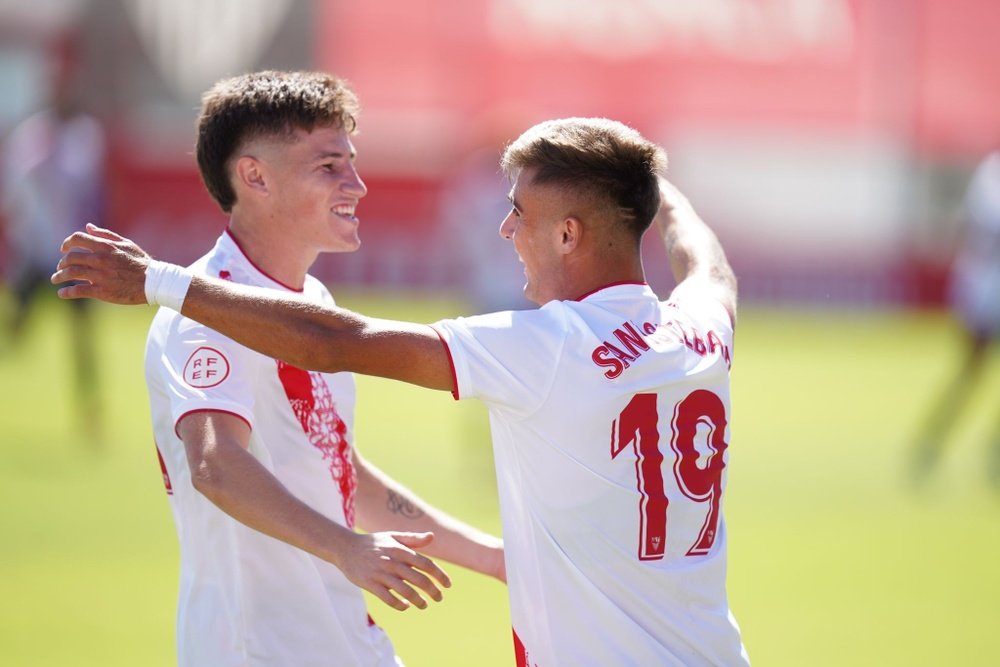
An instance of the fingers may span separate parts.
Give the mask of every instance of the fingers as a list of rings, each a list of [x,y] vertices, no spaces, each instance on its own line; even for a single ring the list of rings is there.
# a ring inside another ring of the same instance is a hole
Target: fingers
[[[94,267],[102,261],[102,255],[85,250],[70,250],[61,257],[56,267],[57,273],[66,270],[75,270]]]
[[[427,608],[429,605],[426,599],[415,589],[411,583],[399,578],[391,579],[389,588],[392,593],[403,598],[403,600],[396,600],[402,602],[404,610],[412,605],[422,610]],[[437,597],[432,598],[439,602],[443,597],[439,591],[437,591]]]
[[[91,251],[108,248],[110,239],[106,237],[102,238],[82,231],[76,231],[64,240],[60,248],[61,252],[65,253],[72,249],[85,249]]]
[[[411,566],[416,569],[425,572],[446,588],[451,586],[450,576],[431,559],[419,553],[413,552]],[[433,539],[433,533],[392,533],[393,537],[402,544],[412,549],[426,547]],[[428,578],[427,583],[437,589]]]
[[[402,600],[393,595],[387,587],[381,586],[373,586],[366,589],[387,605],[399,611],[405,611],[410,607],[409,603]]]
[[[49,278],[52,285],[76,280],[82,280],[90,282],[97,282],[103,262],[102,256],[86,251],[74,250],[65,254],[59,261],[56,267],[56,272]]]
[[[109,248],[112,244],[129,242],[126,238],[110,230],[96,226],[87,222],[86,231],[76,231],[64,240],[61,246],[61,251],[65,253],[72,248],[84,249],[92,251]]]
[[[60,291],[61,298],[95,298],[111,303],[131,305],[147,303],[144,286],[149,256],[131,242],[100,238],[83,232],[76,232],[63,242],[64,254],[57,264],[55,273],[49,279],[54,284],[76,281],[91,283],[92,289]]]
[[[425,547],[433,541],[435,535],[431,532],[415,533],[391,532],[392,537],[402,544],[413,549]]]
[[[109,229],[99,227],[91,223],[87,223],[86,226],[87,231],[95,236],[114,241],[123,241],[126,239]]]
[[[377,557],[368,563],[376,566],[356,581],[390,607],[402,611],[412,606],[425,610],[429,605],[428,598],[437,602],[443,599],[442,587],[450,587],[451,581],[447,574],[431,559],[412,550],[413,546],[420,547],[429,544],[433,539],[433,533],[405,533],[387,532],[366,536],[375,541]]]
[[[429,578],[413,569],[404,568],[400,577],[386,573],[380,578],[382,582],[365,587],[389,606],[400,611],[404,611],[412,605],[422,610],[429,606],[427,600],[421,595],[421,591],[437,602],[443,601],[443,594]]]
[[[402,585],[394,588],[421,609],[426,608],[427,604],[424,600],[413,587],[415,587],[437,602],[443,601],[443,593],[434,581],[429,577],[420,571],[415,569],[409,569],[405,574],[405,581],[401,579],[400,581]]]
[[[94,298],[96,295],[94,286],[86,283],[78,283],[76,284],[60,288],[57,292],[59,298],[64,299]]]
[[[404,600],[402,610],[412,605],[424,610],[428,607],[428,603],[424,595],[437,602],[442,601],[444,596],[438,584],[445,587],[450,587],[451,583],[450,578],[430,559],[420,554],[414,552],[403,558],[396,564],[396,574],[387,573],[383,582],[390,591]],[[393,603],[394,608],[401,608]]]
[[[56,271],[50,278],[51,284],[57,284],[74,281],[83,281],[94,282],[99,273],[97,269],[91,267],[79,265],[70,265]]]

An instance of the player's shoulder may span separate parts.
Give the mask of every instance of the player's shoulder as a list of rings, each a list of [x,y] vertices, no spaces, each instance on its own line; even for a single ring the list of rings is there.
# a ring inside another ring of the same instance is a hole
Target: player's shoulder
[[[337,305],[328,287],[320,280],[311,274],[306,274],[302,292],[305,298],[315,301],[319,301],[328,305]]]
[[[551,301],[538,308],[532,309],[505,311],[501,313],[494,313],[493,324],[505,324],[514,330],[519,330],[527,334],[538,336],[562,337],[567,330],[571,317],[571,309],[565,301]]]
[[[732,331],[735,327],[734,317],[723,302],[710,287],[696,283],[685,283],[678,286],[661,305],[666,312],[679,313],[695,322],[717,329]]]
[[[501,311],[438,321],[432,326],[450,340],[455,337],[475,340],[479,346],[530,356],[540,350],[546,350],[550,353],[562,345],[566,338],[566,314],[557,304],[551,303],[536,309]]]
[[[221,336],[218,332],[169,308],[160,307],[152,319],[149,330],[149,340],[158,339],[165,345],[172,341],[199,340]]]

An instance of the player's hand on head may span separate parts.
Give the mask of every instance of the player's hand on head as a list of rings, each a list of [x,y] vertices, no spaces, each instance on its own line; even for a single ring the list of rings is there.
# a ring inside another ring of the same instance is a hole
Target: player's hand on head
[[[112,231],[88,224],[85,231],[75,232],[64,240],[61,249],[64,254],[50,280],[54,284],[73,282],[73,284],[59,288],[58,294],[63,299],[94,298],[111,303],[131,305],[146,303],[145,288],[145,273],[151,259],[138,245]]]
[[[451,587],[450,578],[434,561],[413,550],[428,545],[433,539],[433,533],[381,532],[357,535],[339,566],[349,580],[368,591],[393,608],[402,611],[412,606],[422,609],[428,608],[426,597],[438,602],[444,598],[440,587]]]

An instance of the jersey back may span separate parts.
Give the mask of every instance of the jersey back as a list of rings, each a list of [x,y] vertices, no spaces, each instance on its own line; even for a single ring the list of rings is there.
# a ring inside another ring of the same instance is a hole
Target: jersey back
[[[634,664],[679,665],[742,665],[749,664],[725,594],[726,536],[722,507],[729,455],[730,386],[733,328],[726,309],[710,299],[661,302],[645,284],[622,284],[606,288],[577,301],[552,302],[538,310],[502,313],[436,323],[453,359],[458,398],[479,397],[490,409],[518,663],[536,666]]]

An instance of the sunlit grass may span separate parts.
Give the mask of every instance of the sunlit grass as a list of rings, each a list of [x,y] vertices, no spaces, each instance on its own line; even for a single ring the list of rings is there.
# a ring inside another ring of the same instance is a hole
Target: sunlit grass
[[[925,410],[959,358],[958,340],[951,322],[941,314],[767,311],[743,308],[735,347],[731,460],[726,512],[730,541],[729,597],[754,664],[770,667],[984,665],[997,664],[992,638],[1000,615],[1000,496],[986,482],[987,435],[999,416],[1000,365],[997,361],[955,432],[939,469],[920,490],[907,484],[908,449]],[[25,340],[18,347],[0,338],[0,665],[51,665],[154,666],[174,664],[173,632],[177,577],[177,541],[153,451],[142,370],[142,351],[152,308],[97,307],[105,435],[96,447],[82,436],[74,419],[66,312],[49,299],[32,320]],[[429,500],[488,530],[500,530],[485,410],[478,404],[378,379],[358,378],[357,445],[366,457]],[[372,601],[371,613],[389,632],[409,667],[511,665],[510,628],[504,587],[451,566],[455,583],[443,603],[425,611],[395,612]],[[427,321],[462,313],[463,304],[453,299],[337,291],[339,302],[380,315]]]

